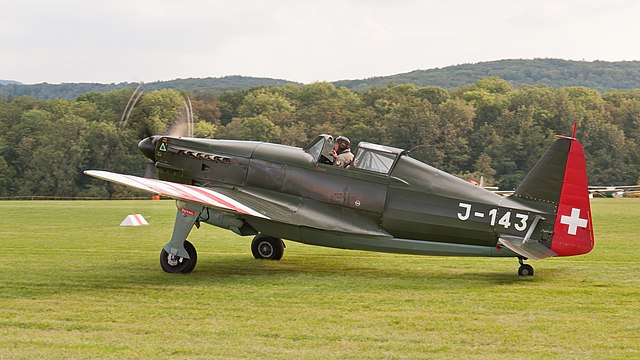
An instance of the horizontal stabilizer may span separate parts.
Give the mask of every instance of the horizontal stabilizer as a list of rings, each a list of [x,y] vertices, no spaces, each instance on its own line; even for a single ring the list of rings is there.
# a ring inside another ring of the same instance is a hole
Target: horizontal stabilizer
[[[530,240],[524,241],[524,239],[520,237],[510,236],[503,236],[499,238],[499,243],[521,256],[529,259],[538,260],[550,257],[556,256],[557,254],[539,242],[534,240]]]

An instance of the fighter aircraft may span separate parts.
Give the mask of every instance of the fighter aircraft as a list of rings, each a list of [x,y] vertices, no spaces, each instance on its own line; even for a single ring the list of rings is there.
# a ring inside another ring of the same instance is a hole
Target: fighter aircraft
[[[631,194],[636,194],[640,192],[640,185],[626,185],[622,186],[589,186],[589,191],[592,197],[594,196],[609,197],[620,198],[626,195]]]
[[[88,175],[176,199],[177,211],[172,237],[161,251],[160,261],[163,271],[174,273],[189,273],[194,269],[197,259],[196,248],[186,239],[193,227],[205,223],[230,230],[242,236],[254,235],[250,250],[256,259],[281,260],[285,247],[283,239],[326,247],[421,255],[512,257],[519,258],[519,276],[533,276],[533,268],[523,260],[586,254],[593,248],[594,242],[584,152],[574,134],[570,137],[559,136],[511,196],[498,195],[412,158],[407,151],[393,147],[364,142],[359,142],[352,165],[346,168],[331,165],[330,155],[334,141],[331,135],[320,135],[303,148],[261,142],[151,136],[141,141],[138,146],[142,153],[154,162],[160,180],[93,170],[84,171]]]

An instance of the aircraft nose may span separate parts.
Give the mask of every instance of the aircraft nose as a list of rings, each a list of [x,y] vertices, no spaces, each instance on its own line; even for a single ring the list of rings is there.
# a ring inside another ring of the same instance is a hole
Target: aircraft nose
[[[150,136],[140,141],[138,145],[139,150],[141,151],[143,155],[155,162],[156,161],[155,156],[156,145],[158,140],[159,136]]]

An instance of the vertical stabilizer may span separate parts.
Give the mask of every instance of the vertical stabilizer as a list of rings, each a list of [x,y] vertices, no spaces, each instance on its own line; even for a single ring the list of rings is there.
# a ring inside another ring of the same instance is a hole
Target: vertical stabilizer
[[[550,249],[559,256],[567,256],[585,254],[592,250],[594,243],[585,159],[583,147],[574,137],[559,137],[544,155],[515,191],[513,197],[527,200],[547,203],[554,206],[555,212],[555,218]]]
[[[530,200],[542,201],[551,203],[558,204],[564,181],[568,155],[572,141],[564,138],[560,138],[554,142],[521,183],[514,192],[513,196]]]

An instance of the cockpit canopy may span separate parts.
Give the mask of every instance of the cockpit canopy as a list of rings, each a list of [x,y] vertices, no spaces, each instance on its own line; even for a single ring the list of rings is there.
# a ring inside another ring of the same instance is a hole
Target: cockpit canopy
[[[388,174],[391,170],[396,160],[405,151],[401,149],[364,142],[360,142],[352,165],[355,168],[384,174]]]
[[[395,163],[398,157],[404,153],[403,149],[386,146],[365,142],[360,142],[355,152],[354,160],[350,168],[363,170],[381,174],[389,174]],[[317,137],[303,149],[312,156],[314,161],[326,163],[325,159],[330,161],[329,156],[333,147],[334,141],[332,135],[322,134]]]

